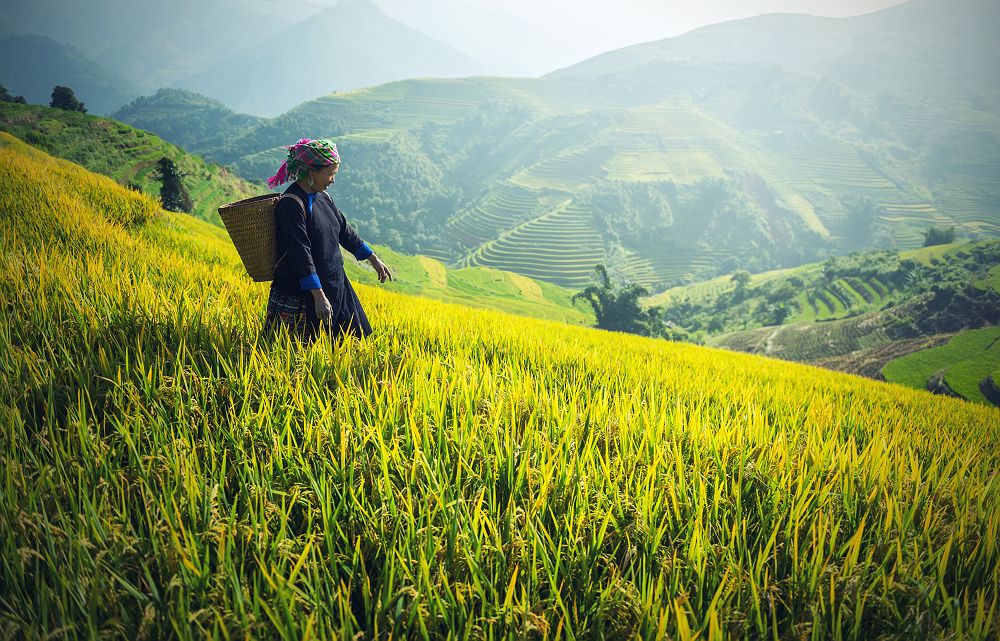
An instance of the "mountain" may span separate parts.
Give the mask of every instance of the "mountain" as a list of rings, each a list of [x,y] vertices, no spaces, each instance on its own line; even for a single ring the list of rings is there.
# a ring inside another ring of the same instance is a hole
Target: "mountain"
[[[484,265],[578,288],[590,283],[595,263],[605,263],[615,274],[657,290],[744,268],[755,272],[818,261],[829,255],[874,248],[907,249],[919,247],[928,226],[955,226],[962,240],[1000,236],[1000,119],[986,62],[997,60],[995,43],[970,35],[990,9],[978,0],[947,3],[920,1],[866,17],[847,19],[776,15],[723,24],[648,47],[632,48],[544,78],[468,78],[457,80],[408,80],[323,97],[228,136],[225,145],[204,152],[247,177],[268,177],[280,161],[280,147],[304,135],[337,137],[348,159],[338,190],[362,227],[405,252],[430,254],[453,265]],[[873,36],[873,19],[886,31],[880,39]],[[725,42],[735,54],[720,57]],[[661,56],[660,47],[684,53]]]
[[[483,67],[463,54],[388,17],[367,0],[347,0],[325,9],[279,33],[255,43],[253,47],[223,59],[201,72],[177,82],[179,86],[219,99],[235,110],[266,116],[278,115],[303,102],[334,91],[341,92],[404,78],[469,76],[482,71]]]
[[[119,0],[93,0],[82,13],[77,4],[64,0],[37,0],[6,16],[5,29],[18,35],[37,34],[67,43],[138,88],[123,100],[113,95],[103,102],[114,102],[104,113],[120,107],[139,92],[152,93],[165,86],[191,89],[220,100],[237,111],[273,116],[302,102],[333,91],[343,91],[408,77],[463,76],[482,72],[484,67],[461,53],[389,18],[367,0],[346,0],[326,9],[308,5],[285,6],[263,0],[178,0],[167,3],[123,2]],[[24,75],[38,75],[30,64],[19,67]]]
[[[114,119],[132,124],[151,131],[156,131],[158,135],[186,150],[196,154],[210,156],[210,152],[223,147],[233,138],[262,123],[263,118],[235,112],[219,101],[194,92],[177,89],[160,89],[156,94],[137,98],[111,115]]]
[[[138,88],[119,74],[90,59],[75,48],[55,41],[47,37],[31,35],[0,35],[0,83],[13,93],[23,95],[29,103],[49,105],[53,88],[58,85],[69,86],[90,112],[98,114],[108,114],[138,95]]]
[[[492,7],[460,0],[423,0],[417,3],[406,0],[378,0],[379,7],[391,17],[463,52],[484,65],[489,75],[516,76],[538,76],[559,66],[553,59],[566,63],[564,44],[579,36],[561,25],[546,32],[538,21],[520,18],[501,7]]]
[[[43,35],[76,47],[87,56],[124,77],[144,92],[151,92],[199,72],[217,61],[254,47],[256,43],[288,26],[301,17],[286,8],[265,0],[172,0],[168,2],[132,2],[121,0],[87,0],[85,6],[71,0],[34,0],[8,12],[8,27],[13,33]],[[111,108],[119,108],[124,100]]]
[[[826,18],[802,15],[774,14],[708,26],[677,37],[620,49],[549,74],[554,77],[594,78],[625,73],[638,76],[656,74],[658,64],[686,61],[717,61],[733,63],[768,63],[825,77],[852,90],[868,93],[873,97],[883,94],[898,100],[930,101],[965,106],[977,95],[994,115],[1000,90],[1000,44],[992,29],[1000,20],[1000,6],[990,0],[913,0],[878,12],[847,18]]]
[[[1000,512],[996,471],[1000,463],[1000,410],[796,364],[451,305],[358,284],[376,334],[364,340],[321,340],[312,346],[257,338],[268,289],[249,282],[222,230],[186,215],[159,212],[156,201],[0,134],[0,294],[0,422],[4,435],[0,516],[0,613],[8,637],[109,636],[137,639],[210,629],[215,637],[292,638],[689,638],[795,638],[805,629],[818,638],[990,638],[998,623],[992,601],[1000,576],[1000,549],[993,543]]]

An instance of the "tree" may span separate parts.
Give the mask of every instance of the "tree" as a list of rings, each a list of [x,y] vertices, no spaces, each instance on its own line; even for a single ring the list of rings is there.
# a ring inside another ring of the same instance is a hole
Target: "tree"
[[[183,175],[177,168],[173,160],[166,157],[162,157],[157,163],[157,173],[155,178],[162,181],[160,194],[163,207],[169,211],[190,213],[193,208],[193,202],[187,190],[182,181]]]
[[[955,240],[956,231],[954,226],[947,228],[940,228],[931,226],[924,233],[924,241],[923,246],[926,247],[936,245],[952,244]]]
[[[738,302],[743,299],[747,293],[747,289],[751,282],[752,278],[750,272],[744,269],[741,269],[736,271],[732,274],[731,279],[735,287],[735,298]]]
[[[0,85],[0,102],[11,102],[15,103],[26,104],[25,98],[21,95],[15,96],[11,95],[7,89],[2,85]]]
[[[644,309],[639,301],[640,297],[648,295],[648,291],[643,287],[635,283],[619,287],[613,285],[604,265],[598,264],[595,268],[598,282],[573,295],[573,302],[580,299],[587,301],[593,309],[597,320],[595,327],[606,330],[632,333],[647,336],[663,336],[663,329],[656,308]]]
[[[77,99],[72,89],[68,87],[56,85],[52,92],[52,98],[50,104],[51,107],[69,111],[78,111],[84,113],[87,111],[84,104]]]

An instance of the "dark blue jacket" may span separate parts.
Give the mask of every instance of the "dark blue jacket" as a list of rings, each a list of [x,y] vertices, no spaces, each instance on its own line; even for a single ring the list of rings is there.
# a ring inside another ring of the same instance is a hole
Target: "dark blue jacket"
[[[341,247],[353,254],[357,260],[366,260],[373,252],[348,223],[326,191],[310,195],[294,182],[285,192],[297,196],[306,207],[305,212],[293,198],[282,198],[275,209],[277,254],[278,258],[274,274],[274,282],[286,291],[296,289],[302,290],[317,289],[323,284],[339,282],[344,260]]]

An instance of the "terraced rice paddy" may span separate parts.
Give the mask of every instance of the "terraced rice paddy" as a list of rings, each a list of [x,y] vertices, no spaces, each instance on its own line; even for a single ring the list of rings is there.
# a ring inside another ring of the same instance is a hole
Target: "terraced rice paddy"
[[[822,362],[834,356],[844,355],[885,345],[891,341],[883,329],[866,325],[864,321],[856,318],[848,318],[821,323],[796,323],[732,333],[713,339],[712,344],[723,348],[766,355],[777,358],[814,363]]]
[[[950,226],[954,224],[954,219],[942,213],[931,203],[915,204],[879,203],[886,213],[880,216],[881,221],[890,225],[891,234],[897,246],[903,249],[920,247],[923,243],[925,230],[932,226]]]
[[[570,287],[586,286],[592,281],[594,268],[597,264],[606,262],[601,238],[594,229],[591,213],[571,203],[565,206],[522,224],[476,250],[467,260],[468,264],[487,266],[510,271]]]
[[[950,176],[945,188],[935,190],[936,202],[941,210],[947,212],[952,223],[974,232],[989,236],[1000,236],[1000,176],[989,177],[966,175]]]
[[[634,253],[630,253],[623,262],[611,265],[611,268],[628,281],[637,283],[648,288],[660,282],[661,280],[656,271],[656,267],[651,259],[640,256]]]
[[[708,154],[711,158],[711,164],[729,169],[741,169],[754,167],[755,157],[747,151],[746,142],[739,133],[723,123],[699,111],[692,105],[680,103],[661,103],[661,104],[630,109],[617,125],[617,130],[626,135],[656,136],[661,146],[669,152],[677,149],[682,154],[695,154],[686,156],[689,160],[698,159],[698,154]],[[699,162],[709,162],[704,155]]]
[[[894,288],[874,276],[841,278],[831,283],[800,294],[797,299],[800,310],[788,322],[824,321],[865,312],[880,308],[893,298]]]
[[[626,279],[656,290],[661,288],[667,283],[689,282],[695,280],[701,275],[714,271],[720,260],[725,257],[722,252],[711,250],[689,251],[666,246],[663,250],[648,252],[648,257],[630,256],[623,262],[612,267]]]
[[[505,181],[494,189],[474,207],[461,213],[447,222],[446,235],[461,246],[472,247],[495,239],[518,224],[538,213],[542,205],[540,204],[541,194],[537,191],[513,182]]]
[[[678,148],[669,150],[631,149],[618,152],[603,167],[609,179],[625,181],[671,181],[678,184],[691,183],[708,178],[724,176],[724,169],[710,152],[702,149]]]
[[[854,148],[844,142],[828,141],[812,141],[809,145],[787,151],[785,162],[790,163],[779,171],[775,170],[775,174],[797,177],[774,182],[789,192],[807,196],[819,190],[828,190],[833,193],[847,193],[866,196],[878,201],[896,199],[898,195],[895,185],[880,174],[872,170],[858,155]],[[822,207],[820,217],[823,227],[835,238],[841,238],[848,232],[844,227],[846,223],[846,213],[841,207]]]
[[[595,182],[606,175],[604,165],[610,153],[609,149],[601,146],[592,146],[587,148],[568,151],[547,158],[519,172],[509,180],[529,189],[555,189],[564,191],[570,194]]]
[[[928,266],[936,264],[952,256],[956,256],[963,251],[963,243],[959,242],[943,245],[936,245],[924,247],[900,253],[900,258],[913,260]]]

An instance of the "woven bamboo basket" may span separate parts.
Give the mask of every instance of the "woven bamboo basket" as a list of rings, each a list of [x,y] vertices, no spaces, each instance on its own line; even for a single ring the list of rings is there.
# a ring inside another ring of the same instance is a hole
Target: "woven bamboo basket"
[[[276,261],[276,250],[274,209],[281,196],[280,194],[267,194],[223,205],[217,210],[249,274],[254,281],[263,282],[272,280]]]

